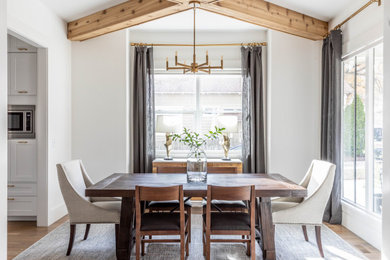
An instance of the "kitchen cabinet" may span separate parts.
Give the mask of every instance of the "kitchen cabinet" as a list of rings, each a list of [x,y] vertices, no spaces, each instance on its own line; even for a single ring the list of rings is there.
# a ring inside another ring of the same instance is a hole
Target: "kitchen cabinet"
[[[36,207],[37,209],[36,202],[36,197],[12,197],[8,196],[8,215],[9,217],[18,216],[36,216],[37,212]]]
[[[36,140],[32,139],[24,139],[22,140],[9,140],[9,183],[16,182],[36,182],[37,168],[37,145]]]
[[[9,86],[9,95],[36,95],[37,87],[37,53],[8,53],[8,58],[9,78],[8,82]]]

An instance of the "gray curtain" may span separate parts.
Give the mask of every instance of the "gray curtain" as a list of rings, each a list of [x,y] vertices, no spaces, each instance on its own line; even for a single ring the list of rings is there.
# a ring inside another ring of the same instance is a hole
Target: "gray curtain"
[[[152,173],[152,162],[155,157],[154,122],[155,122],[154,109],[154,77],[153,54],[153,49],[145,46],[138,46],[134,48],[133,84],[133,107],[132,112],[133,144],[133,169],[134,173]]]
[[[328,37],[323,40],[322,57],[322,94],[321,117],[321,159],[334,163],[336,166],[336,171],[333,189],[324,214],[324,221],[334,224],[341,224],[342,217],[341,200],[341,113],[342,98],[341,79],[341,74],[342,34],[340,30],[333,30]]]
[[[262,46],[256,47],[242,47],[241,50],[242,74],[243,81],[242,100],[242,115],[243,137],[242,151],[243,167],[244,173],[262,173],[266,172],[265,143],[264,107],[263,71],[262,70]]]

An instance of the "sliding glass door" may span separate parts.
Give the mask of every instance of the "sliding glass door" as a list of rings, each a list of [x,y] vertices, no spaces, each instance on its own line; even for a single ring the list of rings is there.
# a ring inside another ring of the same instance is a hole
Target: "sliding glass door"
[[[343,61],[343,96],[344,98],[343,121],[343,196],[344,200],[376,213],[381,213],[382,205],[382,171],[383,157],[382,153],[383,145],[382,137],[383,125],[383,46],[380,44],[372,48],[368,49],[348,58]]]

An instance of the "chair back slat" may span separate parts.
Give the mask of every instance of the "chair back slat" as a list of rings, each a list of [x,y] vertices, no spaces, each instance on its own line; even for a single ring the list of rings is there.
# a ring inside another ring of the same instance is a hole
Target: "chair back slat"
[[[251,186],[236,186],[232,187],[214,186],[210,185],[212,186],[209,186],[211,190],[211,200],[224,200],[231,201],[240,200],[244,200],[248,201],[251,200]]]
[[[180,185],[176,185],[178,186],[157,187],[152,187],[138,186],[139,188],[139,197],[140,201],[160,201],[175,200],[179,200],[180,196]]]

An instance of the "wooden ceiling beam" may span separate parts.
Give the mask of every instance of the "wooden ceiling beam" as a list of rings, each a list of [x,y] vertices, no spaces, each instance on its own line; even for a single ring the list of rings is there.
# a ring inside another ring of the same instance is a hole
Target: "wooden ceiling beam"
[[[328,23],[324,21],[308,16],[262,0],[223,0],[215,3],[207,4],[201,4],[200,8],[204,10],[223,15],[250,23],[274,30],[280,31],[313,40],[322,40],[328,31]]]
[[[87,16],[68,23],[67,28],[67,35],[69,40],[78,41],[82,41],[115,31],[130,27],[180,12],[190,9],[189,5],[179,4],[166,0],[131,0]]]
[[[199,8],[208,11],[240,20],[271,29],[287,33],[314,40],[321,40],[328,31],[328,23],[312,17],[285,8],[262,0],[200,0],[201,4]],[[118,5],[95,13],[68,23],[68,39],[76,41],[81,41],[126,28],[187,10],[193,7],[187,3],[190,0],[131,0]]]

